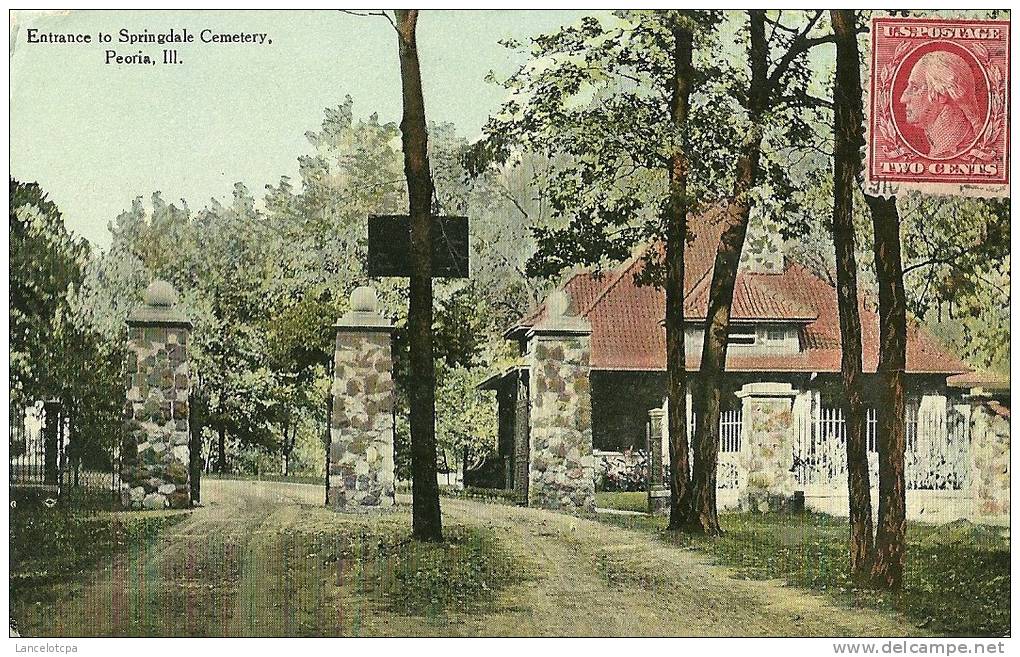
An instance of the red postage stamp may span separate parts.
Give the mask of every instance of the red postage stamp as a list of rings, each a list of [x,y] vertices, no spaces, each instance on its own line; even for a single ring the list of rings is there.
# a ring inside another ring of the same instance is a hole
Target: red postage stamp
[[[874,18],[872,26],[872,42],[866,185],[868,193],[890,195],[904,188],[939,194],[1002,196],[1009,194],[1009,21],[895,18]]]

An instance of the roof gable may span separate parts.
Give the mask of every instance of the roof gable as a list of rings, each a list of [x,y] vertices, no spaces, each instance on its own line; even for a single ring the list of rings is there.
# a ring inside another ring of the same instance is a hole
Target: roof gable
[[[726,369],[733,371],[839,372],[841,359],[838,302],[835,287],[797,263],[788,262],[779,273],[738,272],[730,319],[749,322],[788,322],[801,324],[802,351],[792,354],[743,354],[729,350]],[[636,283],[642,269],[642,251],[616,269],[598,276],[584,271],[571,277],[562,288],[571,298],[573,311],[589,320],[592,326],[592,368],[607,370],[665,370],[665,295],[662,289]],[[717,210],[704,216],[685,252],[685,319],[705,320],[714,254],[727,214]],[[952,374],[971,370],[915,322],[908,323],[907,370],[913,373]],[[874,372],[878,363],[879,324],[876,312],[863,302],[860,306],[864,371]],[[517,330],[535,325],[546,315],[543,303],[518,324]],[[701,354],[687,354],[688,371],[699,370]]]

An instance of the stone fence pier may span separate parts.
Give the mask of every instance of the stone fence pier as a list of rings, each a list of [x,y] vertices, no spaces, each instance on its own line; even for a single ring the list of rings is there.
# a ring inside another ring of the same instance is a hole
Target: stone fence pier
[[[188,353],[188,341],[192,325],[189,319],[176,308],[178,294],[166,281],[154,281],[145,291],[142,305],[127,317],[128,337],[125,375],[126,398],[120,463],[121,503],[124,508],[141,509],[186,508],[191,505],[189,474],[190,448],[188,417],[191,382]]]
[[[395,395],[392,373],[392,334],[394,327],[379,311],[376,293],[372,287],[359,287],[351,294],[351,310],[337,322],[332,391],[333,401],[328,458],[327,503],[334,508],[351,510],[363,508],[392,506],[395,502],[394,477],[394,416]]]

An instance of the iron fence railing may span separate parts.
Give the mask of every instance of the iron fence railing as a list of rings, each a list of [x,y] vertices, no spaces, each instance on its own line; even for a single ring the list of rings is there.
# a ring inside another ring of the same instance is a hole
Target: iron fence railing
[[[119,493],[119,435],[109,436],[101,443],[97,439],[73,432],[68,421],[61,414],[59,404],[48,402],[28,409],[21,414],[13,413],[9,433],[9,488],[33,488],[45,490],[58,499],[70,491],[88,491],[92,493],[108,493],[115,500]]]

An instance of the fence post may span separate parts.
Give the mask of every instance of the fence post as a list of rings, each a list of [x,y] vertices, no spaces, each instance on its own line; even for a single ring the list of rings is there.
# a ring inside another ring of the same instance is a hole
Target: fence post
[[[654,408],[649,411],[648,430],[648,512],[653,514],[667,511],[669,506],[670,488],[665,484],[664,471],[664,463],[666,456],[663,444],[663,436],[665,417],[665,411],[661,408]]]
[[[44,483],[48,485],[57,485],[59,478],[59,439],[60,403],[56,400],[45,400],[44,405]]]

